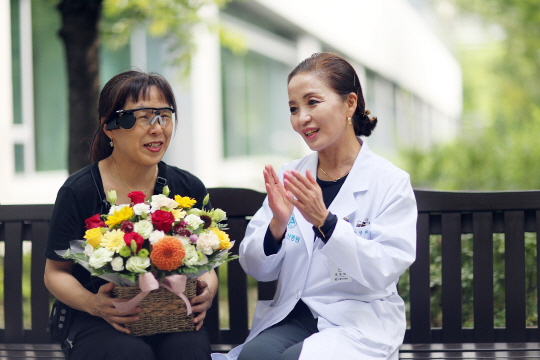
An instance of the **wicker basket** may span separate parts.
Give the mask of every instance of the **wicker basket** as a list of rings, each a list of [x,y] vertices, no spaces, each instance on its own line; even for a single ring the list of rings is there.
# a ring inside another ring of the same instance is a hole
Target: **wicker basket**
[[[188,316],[184,301],[177,295],[162,287],[158,289],[151,291],[138,306],[142,308],[142,312],[138,314],[140,320],[134,323],[125,325],[126,328],[130,330],[132,335],[137,336],[147,336],[162,333],[166,333],[188,331],[194,330],[193,313]],[[137,287],[115,287],[113,290],[113,297],[118,298],[132,298],[142,291]],[[188,299],[192,299],[196,295],[197,283],[197,279],[188,279],[186,285],[186,289],[184,293]]]

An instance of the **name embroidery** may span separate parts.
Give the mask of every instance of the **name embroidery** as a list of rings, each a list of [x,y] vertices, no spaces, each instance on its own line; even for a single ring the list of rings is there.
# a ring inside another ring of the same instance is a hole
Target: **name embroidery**
[[[300,237],[296,235],[289,233],[286,234],[286,239],[292,241],[296,243],[299,243],[300,239]]]

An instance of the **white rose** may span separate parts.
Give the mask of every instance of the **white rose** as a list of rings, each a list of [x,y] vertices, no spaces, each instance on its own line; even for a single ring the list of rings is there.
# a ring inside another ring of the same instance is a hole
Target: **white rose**
[[[150,211],[150,207],[148,204],[142,203],[140,203],[133,206],[133,211],[136,215],[141,216],[143,213],[148,214]]]
[[[204,220],[203,222],[197,215],[192,214],[185,216],[184,220],[192,229],[196,229],[202,224],[204,224]]]
[[[111,266],[114,272],[115,271],[121,271],[124,269],[124,265],[122,257],[115,257],[111,262]]]
[[[137,273],[147,273],[146,268],[150,266],[150,257],[142,258],[138,256],[132,256],[127,260],[126,265],[126,269],[129,271]]]
[[[163,207],[165,207],[170,210],[175,209],[178,205],[178,204],[175,200],[171,199],[166,196],[162,194],[158,195],[154,195],[152,196],[150,204],[152,208],[152,212],[159,210]]]
[[[144,239],[148,239],[154,229],[152,223],[146,220],[142,220],[134,224],[134,231],[141,235]]]
[[[89,257],[91,256],[94,251],[94,247],[92,245],[88,244],[86,244],[84,251],[84,255],[88,256]]]
[[[206,255],[211,255],[215,249],[218,249],[220,244],[218,236],[214,233],[212,231],[211,235],[210,233],[204,233],[200,235],[197,241],[197,250]]]
[[[184,245],[185,252],[185,256],[183,260],[183,265],[188,266],[192,266],[197,264],[199,255],[198,254],[195,248],[195,246],[191,245]]]
[[[119,211],[123,208],[125,207],[129,207],[131,205],[127,204],[122,204],[120,205],[115,205],[111,206],[109,213],[109,215],[113,215],[115,211]]]
[[[153,245],[158,241],[165,236],[165,233],[163,231],[155,230],[154,232],[153,230],[148,239],[150,244]]]
[[[193,245],[189,237],[183,236],[174,236],[179,239],[184,247]]]
[[[111,262],[113,258],[114,252],[114,251],[108,249],[103,247],[101,247],[93,252],[89,259],[89,265],[93,268],[98,269],[102,267],[107,263]]]

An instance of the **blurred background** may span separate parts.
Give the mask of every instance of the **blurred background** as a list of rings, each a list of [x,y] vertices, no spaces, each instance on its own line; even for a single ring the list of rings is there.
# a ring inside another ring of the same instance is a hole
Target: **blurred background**
[[[373,135],[366,139],[373,150],[410,172],[414,187],[457,190],[540,189],[539,147],[536,138],[540,128],[540,5],[537,1],[499,0],[210,0],[187,1],[173,0],[4,0],[0,2],[0,80],[0,95],[5,107],[0,122],[0,203],[54,203],[56,192],[68,175],[88,163],[88,147],[98,123],[96,105],[98,90],[115,74],[133,68],[161,73],[170,81],[177,96],[179,124],[164,161],[194,173],[208,186],[246,187],[264,191],[262,170],[265,163],[277,167],[310,152],[289,124],[286,77],[298,62],[317,51],[335,51],[346,57],[355,67],[361,79],[368,109],[380,120]]]

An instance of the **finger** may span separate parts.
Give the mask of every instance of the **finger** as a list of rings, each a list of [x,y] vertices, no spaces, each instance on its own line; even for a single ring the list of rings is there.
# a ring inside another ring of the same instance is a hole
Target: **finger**
[[[108,321],[110,325],[118,331],[126,334],[130,334],[130,330],[121,325],[118,324],[113,322]]]
[[[203,312],[198,313],[196,317],[194,319],[194,323],[198,324],[201,323],[202,323],[206,316],[206,311],[201,311]]]
[[[293,170],[291,174],[297,180],[299,184],[298,186],[300,187],[302,186],[306,188],[306,190],[312,189],[313,184],[308,180],[306,176],[303,175],[299,172],[295,170]],[[307,176],[307,172],[309,172],[309,170],[307,170],[306,174]]]
[[[203,321],[200,321],[195,327],[195,331],[199,331],[199,330],[202,326],[203,325]]]
[[[109,322],[113,322],[120,325],[125,324],[129,324],[134,323],[140,320],[140,317],[136,315],[125,316],[111,315],[113,316],[109,316],[105,319]]]
[[[306,177],[309,182],[314,185],[318,185],[315,178],[314,177],[309,169],[307,169],[306,172]]]
[[[199,289],[208,288],[208,285],[206,281],[201,279],[198,279],[197,282],[197,286]]]
[[[105,294],[105,293],[109,293],[113,290],[114,286],[114,283],[110,282],[108,283],[103,285],[99,288],[98,293]]]

